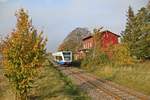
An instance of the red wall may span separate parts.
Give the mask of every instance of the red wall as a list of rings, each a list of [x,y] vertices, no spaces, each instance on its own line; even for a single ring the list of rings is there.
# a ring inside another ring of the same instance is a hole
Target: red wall
[[[104,32],[103,33],[101,42],[103,43],[101,44],[103,49],[107,48],[111,45],[119,44],[118,43],[118,35],[116,35],[113,33],[109,31],[106,31]],[[84,49],[88,49],[93,48],[94,44],[93,36],[91,36],[89,37],[84,39],[83,42],[83,47]]]
[[[107,48],[111,45],[118,44],[118,36],[108,31],[107,33],[107,31],[103,33],[102,40],[102,48]]]

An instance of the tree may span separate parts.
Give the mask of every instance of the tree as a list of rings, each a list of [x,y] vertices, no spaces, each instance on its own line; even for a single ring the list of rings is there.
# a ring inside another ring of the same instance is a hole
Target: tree
[[[102,42],[101,44],[102,40],[102,34],[103,36],[102,31],[103,27],[99,27],[101,28],[95,29],[93,30],[93,34],[94,48],[89,52],[88,56],[90,60],[91,63],[92,61],[93,66],[95,64],[96,65],[105,64],[110,61],[109,60],[108,56],[102,49]]]
[[[150,9],[146,8],[142,7],[144,8],[141,8],[137,14],[136,18],[136,22],[140,24],[137,25],[137,29],[138,27],[139,31],[137,31],[138,36],[139,35],[138,39],[135,43],[136,49],[136,54],[138,58],[140,58],[145,59],[150,58],[150,40],[148,39],[150,36],[150,25],[149,21],[150,19],[150,15],[149,13]]]
[[[128,45],[122,43],[122,44],[113,45],[109,47],[109,49],[113,55],[111,58],[111,59],[114,64],[123,65],[129,65],[134,64],[134,59],[130,56],[130,52],[128,46]]]
[[[11,34],[4,39],[1,43],[1,51],[0,49],[2,56],[2,63],[5,68],[5,75],[9,80],[16,92],[16,99],[25,100],[27,100],[27,94],[30,88],[32,88],[32,85],[36,77],[38,72],[38,68],[45,66],[43,64],[46,58],[46,47],[45,49],[46,43],[46,39],[42,37],[43,32],[38,33],[36,29],[32,26],[31,20],[30,20],[28,15],[24,9],[21,9],[16,12],[17,22],[16,27]]]
[[[94,48],[93,53],[93,58],[97,55],[98,55],[99,52],[100,54],[100,48],[102,47],[101,42],[102,32],[100,31],[104,28],[102,26],[101,28],[95,29],[93,31],[93,38],[94,42],[94,46],[93,50]]]
[[[129,6],[128,14],[128,18],[126,26],[126,28],[123,35],[122,34],[123,38],[123,42],[127,43],[132,56],[134,56],[139,59],[145,59],[150,58],[150,42],[148,38],[150,33],[150,25],[149,21],[150,17],[149,12],[149,8],[144,8],[144,7],[139,10],[137,14],[133,16],[133,13],[130,7]]]
[[[94,47],[92,49],[88,50],[88,51],[81,64],[82,67],[84,68],[84,67],[91,70],[95,69],[96,66],[103,66],[109,63],[110,61],[110,60],[108,56],[105,51],[102,50],[102,34],[103,36],[102,31],[103,27],[99,27],[101,28],[94,29],[93,32],[93,37]],[[94,65],[95,67],[93,67]]]
[[[132,6],[129,6],[127,14],[127,19],[126,28],[123,34],[122,33],[123,38],[123,42],[126,42],[130,45],[131,40],[134,40],[132,38],[134,37],[131,35],[135,35],[132,33],[132,28],[134,28],[134,22],[135,18],[134,17],[134,13],[131,7]]]

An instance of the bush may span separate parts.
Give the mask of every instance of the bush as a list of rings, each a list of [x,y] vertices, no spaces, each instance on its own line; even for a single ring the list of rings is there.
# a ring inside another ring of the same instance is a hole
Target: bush
[[[112,46],[109,48],[109,52],[110,51],[112,55],[111,54],[111,59],[114,64],[125,65],[129,65],[134,64],[134,60],[135,61],[130,55],[129,49],[127,45],[125,44],[120,44]]]
[[[81,67],[84,68],[88,69],[89,70],[96,70],[96,68],[94,67],[98,66],[96,67],[102,66],[100,67],[104,66],[108,66],[121,65],[133,65],[135,63],[135,59],[133,59],[130,55],[130,51],[129,53],[128,46],[125,44],[120,44],[116,45],[110,46],[110,48],[109,48],[104,52],[99,50],[99,52],[95,52],[94,50],[90,51],[87,55],[81,62]]]
[[[110,60],[107,54],[101,51],[94,53],[94,50],[92,50],[92,51],[88,53],[86,57],[81,61],[81,67],[89,69],[93,69],[97,66],[102,66],[106,65],[110,63]]]

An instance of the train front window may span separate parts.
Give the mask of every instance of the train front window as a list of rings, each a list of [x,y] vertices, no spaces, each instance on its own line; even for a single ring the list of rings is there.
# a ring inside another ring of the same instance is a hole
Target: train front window
[[[71,60],[71,56],[70,58],[71,53],[69,52],[63,52],[64,58],[64,60],[68,60],[66,61]]]
[[[64,59],[68,61],[69,59],[70,61],[70,56],[64,56]]]
[[[63,55],[70,55],[70,52],[63,52]]]

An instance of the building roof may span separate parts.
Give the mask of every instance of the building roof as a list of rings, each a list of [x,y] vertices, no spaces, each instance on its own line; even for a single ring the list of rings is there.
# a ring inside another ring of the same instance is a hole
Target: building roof
[[[94,37],[90,34],[90,35],[87,36],[82,39],[83,41],[87,39]]]
[[[93,37],[93,35],[92,34],[85,36],[82,40],[84,41],[85,40]],[[108,30],[103,31],[101,32],[104,33],[108,32],[113,34],[117,36],[118,37],[120,37],[120,35],[118,35]]]
[[[103,31],[101,32],[104,33],[109,32],[117,36],[118,37],[120,37],[120,35],[114,33],[108,30]]]

